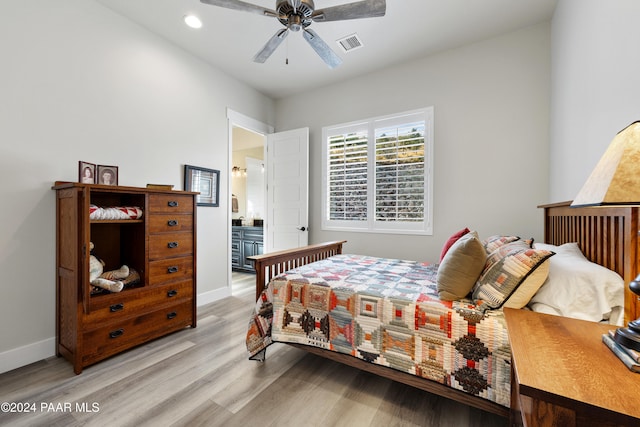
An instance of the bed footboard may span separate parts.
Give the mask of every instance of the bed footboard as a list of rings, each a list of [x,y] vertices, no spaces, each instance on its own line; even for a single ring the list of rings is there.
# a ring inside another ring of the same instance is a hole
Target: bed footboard
[[[261,293],[272,278],[288,270],[336,255],[342,253],[342,246],[346,240],[321,243],[308,246],[247,257],[254,262],[254,267],[256,271],[256,300],[260,298]]]

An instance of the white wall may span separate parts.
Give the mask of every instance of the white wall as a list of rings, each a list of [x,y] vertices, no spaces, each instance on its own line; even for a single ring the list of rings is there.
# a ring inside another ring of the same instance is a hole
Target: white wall
[[[455,231],[466,226],[479,232],[482,237],[503,232],[542,239],[542,212],[535,206],[548,200],[548,184],[550,73],[550,25],[546,23],[363,76],[353,80],[278,101],[276,105],[277,131],[310,126],[310,242],[347,238],[346,252],[410,259],[436,261],[444,241]],[[327,232],[321,231],[320,203],[321,185],[321,128],[325,126],[434,105],[435,125],[434,236],[417,236]]]
[[[640,59],[638,43],[640,39],[640,26],[637,21],[640,14],[640,2],[636,0],[560,0],[552,21],[552,83],[550,175],[550,201],[572,200],[577,194],[617,132],[640,118]]]
[[[220,208],[198,208],[198,285],[199,303],[228,293],[228,192],[228,152],[227,107],[265,123],[273,123],[274,103],[269,99],[91,0],[3,0],[0,16],[0,51],[3,57],[0,72],[0,169],[2,209],[0,216],[0,268],[2,272],[0,306],[0,372],[55,354],[55,198],[51,186],[55,180],[78,181],[78,160],[119,166],[119,184],[129,186],[144,186],[148,183],[168,183],[182,190],[184,163],[221,170]]]

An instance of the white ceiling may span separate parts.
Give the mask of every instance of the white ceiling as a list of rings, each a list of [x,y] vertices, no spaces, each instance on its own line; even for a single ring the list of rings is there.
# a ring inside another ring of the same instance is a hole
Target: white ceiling
[[[351,78],[396,64],[508,32],[550,19],[558,0],[387,0],[387,11],[385,17],[333,22],[315,22],[310,26],[343,60],[343,64],[332,70],[327,67],[302,37],[302,33],[291,33],[265,64],[253,63],[252,58],[279,29],[284,28],[277,19],[203,4],[198,0],[96,0],[101,4],[158,34],[196,56],[272,98],[281,98]],[[335,41],[356,32],[365,46],[345,54]],[[191,29],[184,24],[183,17],[189,13],[198,15],[205,25],[199,30]],[[351,2],[356,0],[315,0],[316,10]],[[276,0],[243,0],[250,3],[275,10]]]

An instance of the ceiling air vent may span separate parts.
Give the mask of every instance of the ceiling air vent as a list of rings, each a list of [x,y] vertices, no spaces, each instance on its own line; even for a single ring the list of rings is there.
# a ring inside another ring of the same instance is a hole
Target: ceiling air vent
[[[363,46],[362,42],[357,34],[354,34],[347,36],[337,40],[337,42],[342,48],[345,53],[359,48]]]

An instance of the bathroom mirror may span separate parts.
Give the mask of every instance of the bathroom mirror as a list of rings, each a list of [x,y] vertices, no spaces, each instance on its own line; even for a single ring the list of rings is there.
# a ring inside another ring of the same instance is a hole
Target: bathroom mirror
[[[246,160],[246,213],[245,218],[254,219],[261,219],[264,217],[265,207],[264,203],[265,199],[264,195],[265,191],[264,170],[263,160],[247,157]]]

